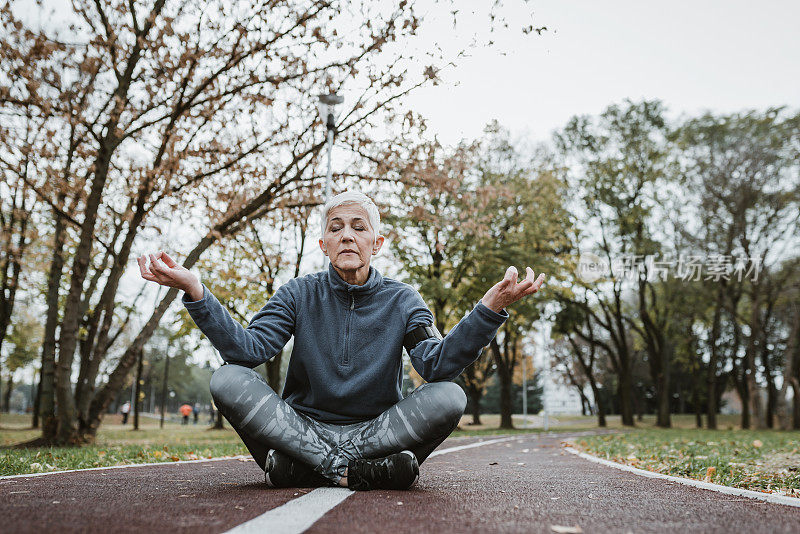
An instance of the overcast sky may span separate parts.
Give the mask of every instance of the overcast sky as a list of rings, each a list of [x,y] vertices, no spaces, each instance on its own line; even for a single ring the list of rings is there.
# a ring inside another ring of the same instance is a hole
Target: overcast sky
[[[654,2],[650,1],[534,0],[527,4],[509,2],[521,21],[533,10],[535,25],[549,28],[539,36],[527,36],[516,30],[500,37],[497,48],[480,50],[444,76],[446,83],[417,91],[408,101],[409,107],[429,118],[429,127],[449,144],[463,137],[474,138],[488,121],[495,119],[519,135],[542,141],[575,114],[597,114],[611,103],[628,99],[657,98],[663,100],[672,114],[694,113],[707,109],[725,112],[780,105],[800,106],[800,1],[771,1],[757,2],[737,0]],[[423,40],[441,39],[444,32],[453,32],[452,26],[441,25],[425,34]],[[459,33],[476,29],[462,26]]]

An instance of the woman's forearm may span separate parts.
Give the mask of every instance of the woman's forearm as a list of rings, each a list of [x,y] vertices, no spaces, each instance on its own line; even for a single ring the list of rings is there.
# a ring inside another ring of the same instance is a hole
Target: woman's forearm
[[[204,294],[203,287],[199,280],[195,279],[194,283],[186,288],[184,290],[190,300],[194,302],[198,301],[203,299]]]

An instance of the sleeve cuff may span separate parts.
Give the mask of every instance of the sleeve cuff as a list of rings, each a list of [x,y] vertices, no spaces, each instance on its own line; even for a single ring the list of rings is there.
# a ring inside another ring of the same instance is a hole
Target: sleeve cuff
[[[483,316],[491,321],[495,322],[499,324],[504,322],[509,316],[508,312],[504,308],[498,313],[489,308],[484,304],[480,300],[474,309]]]
[[[185,291],[182,298],[182,302],[184,306],[188,309],[198,309],[204,306],[209,296],[210,292],[207,287],[203,284],[201,284],[203,288],[203,298],[197,301],[193,301],[189,300],[189,295]]]

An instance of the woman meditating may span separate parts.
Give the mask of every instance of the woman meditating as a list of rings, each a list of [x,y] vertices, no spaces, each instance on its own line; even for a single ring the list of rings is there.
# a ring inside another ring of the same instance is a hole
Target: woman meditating
[[[505,275],[444,338],[435,330],[433,316],[417,291],[407,284],[382,276],[369,262],[384,244],[377,207],[367,196],[356,192],[345,192],[330,199],[323,208],[320,247],[331,262],[326,270],[293,279],[281,286],[245,328],[236,322],[198,278],[163,252],[138,258],[142,278],[185,291],[183,305],[226,363],[213,374],[209,388],[219,410],[237,432],[260,467],[265,470],[265,482],[274,487],[308,487],[336,485],[358,490],[410,488],[419,477],[419,466],[457,426],[467,403],[464,391],[451,381],[476,359],[508,316],[505,307],[540,288],[545,278],[528,268],[525,280],[518,284],[516,268],[509,267]],[[278,396],[254,368],[278,354],[293,335],[294,343],[282,396]],[[402,347],[406,348],[414,368],[427,382],[402,398]]]

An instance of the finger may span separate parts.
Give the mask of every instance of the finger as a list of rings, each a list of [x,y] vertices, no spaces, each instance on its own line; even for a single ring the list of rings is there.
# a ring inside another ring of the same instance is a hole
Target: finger
[[[518,275],[516,267],[511,266],[506,270],[504,278],[502,282],[504,286],[508,286],[516,283],[517,277]]]
[[[177,264],[169,255],[164,252],[160,252],[160,257],[167,267],[172,268],[176,267],[178,265]]]
[[[137,263],[140,269],[140,273],[144,278],[145,274],[145,261],[142,255],[141,257],[137,257]]]
[[[534,283],[526,291],[526,295],[532,294],[536,292],[540,289],[543,284],[545,277],[544,273],[541,273]]]
[[[526,267],[526,276],[523,281],[518,284],[515,289],[521,292],[526,290],[534,283],[534,279],[535,273],[530,267]]]
[[[149,271],[147,267],[147,258],[143,255],[139,257],[138,256],[137,260],[140,270],[141,277],[146,280],[155,282],[160,283],[156,276]]]
[[[147,259],[145,255],[143,255],[137,258],[137,262],[140,268],[140,272],[143,278],[147,279],[148,276],[152,276],[152,274],[149,270],[147,264]]]
[[[148,281],[152,281],[160,284],[161,282],[157,277],[152,274],[142,274],[143,278]]]
[[[527,278],[515,286],[514,290],[518,293],[523,293],[528,290],[532,285],[533,287],[534,281],[531,279],[527,279]]]
[[[150,254],[151,264],[150,269],[155,273],[159,273],[164,271],[165,269],[163,265],[157,258],[154,254]]]
[[[534,270],[530,267],[526,267],[526,276],[524,280],[525,281],[534,281],[535,275]]]

